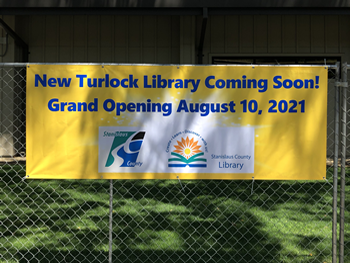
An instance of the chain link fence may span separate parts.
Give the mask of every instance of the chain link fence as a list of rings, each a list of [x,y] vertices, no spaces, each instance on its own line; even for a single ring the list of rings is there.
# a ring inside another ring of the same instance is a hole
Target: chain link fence
[[[343,109],[346,113],[345,116],[346,120],[343,120],[345,130],[344,132],[346,139],[346,154],[345,162],[342,163],[342,167],[344,171],[342,174],[342,181],[340,184],[340,194],[343,196],[340,199],[340,206],[343,207],[343,211],[339,212],[344,219],[344,232],[343,236],[344,244],[344,248],[340,248],[344,250],[344,262],[350,262],[350,223],[349,225],[350,219],[350,166],[349,168],[350,160],[350,100],[350,92],[349,88],[348,83],[350,83],[350,65],[346,65],[346,69],[345,70],[347,74],[344,76],[344,80],[347,81],[347,86],[343,91],[342,95],[344,99],[343,104],[347,107]],[[344,95],[345,89],[346,91]]]
[[[336,138],[335,97],[336,70],[329,70],[327,161],[327,181],[247,181],[201,180],[185,181],[163,180],[25,180],[25,157],[25,65],[0,66],[0,104],[1,110],[0,147],[1,151],[0,168],[0,262],[109,262],[113,257],[113,262],[248,262],[270,263],[275,262],[332,262],[333,212],[333,174],[338,175],[338,164],[334,163]],[[350,261],[350,230],[347,223],[345,234],[345,263]],[[349,222],[349,198],[350,190],[349,173],[346,169],[347,182],[345,190],[347,197],[346,216]],[[112,211],[109,206],[111,186],[113,191]],[[110,214],[113,224],[110,230]]]

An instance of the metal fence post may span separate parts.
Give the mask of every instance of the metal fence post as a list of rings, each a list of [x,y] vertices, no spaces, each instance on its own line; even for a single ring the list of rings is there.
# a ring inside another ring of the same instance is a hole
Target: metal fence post
[[[335,120],[334,125],[335,133],[334,138],[335,136],[334,143],[335,141],[334,148],[334,157],[333,168],[334,166],[333,175],[333,212],[332,233],[332,262],[335,263],[337,262],[337,198],[338,172],[339,138],[339,108],[340,104],[339,97],[339,87],[337,83],[339,80],[340,66],[340,62],[336,62],[336,74],[335,97]]]
[[[345,221],[345,175],[346,153],[346,135],[347,101],[347,83],[341,91],[343,91],[342,96],[343,94],[342,111],[343,116],[342,119],[342,150],[341,175],[341,179],[340,202],[340,223],[339,244],[339,263],[344,263],[344,231],[345,231],[344,227]],[[346,83],[347,81],[347,63],[345,62],[342,66],[342,82]]]
[[[109,208],[109,263],[112,263],[112,255],[113,249],[112,244],[113,240],[112,236],[113,232],[113,180],[110,180],[110,191]]]

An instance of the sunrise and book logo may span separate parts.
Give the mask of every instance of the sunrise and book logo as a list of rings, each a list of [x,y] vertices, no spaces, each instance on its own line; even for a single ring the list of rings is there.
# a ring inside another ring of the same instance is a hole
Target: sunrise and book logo
[[[198,141],[193,138],[190,139],[187,135],[187,137],[182,137],[181,140],[177,140],[177,144],[174,145],[175,149],[170,153],[174,158],[168,159],[168,167],[203,167],[203,168],[207,167],[206,160],[205,158],[201,158],[205,153],[201,150],[201,146]]]

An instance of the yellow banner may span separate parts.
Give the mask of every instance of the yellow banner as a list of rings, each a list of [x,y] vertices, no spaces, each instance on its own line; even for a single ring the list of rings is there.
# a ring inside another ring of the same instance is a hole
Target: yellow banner
[[[29,65],[27,71],[27,178],[65,179],[214,179],[321,180],[325,178],[326,144],[327,82],[327,69],[323,67],[213,66],[142,66],[108,65]]]

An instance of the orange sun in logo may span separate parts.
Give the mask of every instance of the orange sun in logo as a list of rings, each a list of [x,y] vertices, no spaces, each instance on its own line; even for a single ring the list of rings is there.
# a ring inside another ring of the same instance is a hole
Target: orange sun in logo
[[[183,156],[187,159],[196,154],[202,152],[198,149],[202,146],[198,145],[198,141],[194,141],[194,138],[190,139],[187,137],[186,139],[182,138],[181,141],[177,141],[178,145],[174,145],[174,147],[177,149],[173,152],[181,154]]]

